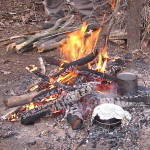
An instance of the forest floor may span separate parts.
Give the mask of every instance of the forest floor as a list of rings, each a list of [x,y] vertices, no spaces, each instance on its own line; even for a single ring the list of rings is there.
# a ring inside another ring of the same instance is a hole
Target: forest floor
[[[111,132],[108,134],[106,129],[103,130],[101,127],[95,125],[91,127],[87,130],[90,125],[90,118],[87,118],[84,122],[84,128],[79,131],[73,131],[65,119],[63,115],[58,116],[49,118],[47,117],[43,119],[35,124],[30,126],[23,126],[18,122],[0,121],[0,150],[11,150],[15,149],[24,150],[46,150],[50,149],[55,150],[71,150],[76,147],[79,142],[85,137],[87,137],[87,131],[91,133],[89,137],[79,149],[86,150],[93,150],[91,149],[100,150],[119,149],[120,145],[116,143],[126,143],[123,148],[127,150],[131,149],[150,150],[150,144],[149,142],[150,138],[150,109],[145,107],[139,109],[139,105],[136,117],[140,116],[141,117],[137,123],[137,125],[134,121],[134,129],[131,130],[136,130],[138,131],[127,133],[129,134],[136,133],[128,139],[120,138],[110,138]],[[34,65],[39,66],[38,58],[41,56],[53,56],[60,57],[57,50],[40,54],[35,51],[25,52],[27,53],[18,54],[14,52],[6,52],[6,46],[8,41],[1,43],[0,50],[0,115],[6,114],[7,110],[2,101],[6,97],[11,96],[13,92],[18,95],[26,92],[29,86],[34,83],[38,79],[24,68],[29,65]],[[32,0],[20,1],[22,0],[0,0],[0,38],[7,38],[16,35],[20,35],[24,33],[41,30],[41,25],[44,21],[45,16],[44,13],[44,9],[41,0],[36,1]],[[125,71],[129,71],[136,74],[146,82],[147,87],[150,87],[150,63],[149,58],[145,55],[141,53],[136,53],[133,58],[133,62],[126,65]],[[108,46],[108,51],[110,56],[126,56],[131,53],[127,49],[126,47],[121,47],[110,42]],[[143,50],[149,53],[150,51],[150,47],[147,47]],[[146,118],[147,124],[139,124]],[[100,136],[101,133],[106,134],[105,138]],[[139,81],[139,84],[143,85],[143,81]],[[136,142],[132,141],[132,137],[133,139],[137,138]],[[143,119],[141,116],[143,115]]]

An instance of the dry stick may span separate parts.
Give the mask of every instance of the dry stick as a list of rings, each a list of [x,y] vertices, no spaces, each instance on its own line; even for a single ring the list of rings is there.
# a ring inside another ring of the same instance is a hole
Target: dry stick
[[[79,147],[83,145],[86,141],[87,137],[86,137],[82,139],[79,144],[74,147],[73,150],[78,150]]]
[[[66,38],[66,34],[61,34],[63,35],[59,35],[55,37],[53,36],[49,36],[41,39],[33,43],[33,47],[37,47],[41,45],[41,44],[46,42],[49,41],[52,43],[52,42],[56,41],[57,42],[65,38]]]
[[[112,18],[111,18],[109,23],[107,27],[106,35],[109,36],[110,32],[115,21],[116,20],[115,16],[116,14],[120,8],[120,3],[121,5],[122,0],[117,0],[117,2],[115,8],[113,12],[113,14]]]
[[[69,27],[67,28],[58,29],[61,23],[65,20],[69,18],[68,16],[64,18],[58,20],[55,25],[51,28],[43,31],[43,32],[35,34],[35,35],[30,36],[30,38],[26,41],[20,44],[16,45],[16,47],[15,47],[17,52],[21,51],[22,49],[22,53],[23,52],[27,50],[24,48],[28,47],[28,46],[33,44],[33,42],[34,42],[41,38],[52,35],[60,33],[69,32],[73,30],[74,30],[78,29],[74,27],[70,28]]]
[[[66,41],[66,39],[62,39],[61,41],[53,43],[47,43],[50,41],[48,41],[45,43],[41,44],[38,48],[38,52],[40,53],[44,52],[55,49],[59,47],[65,43]]]
[[[14,36],[4,39],[0,39],[0,42],[4,42],[10,40],[12,40],[20,38],[27,38],[29,34],[30,35],[40,32],[38,31],[33,31],[35,32],[26,33],[22,35]]]
[[[29,46],[32,46],[33,42],[34,42],[40,39],[41,38],[48,36],[52,36],[50,37],[62,34],[69,32],[72,32],[78,29],[77,27],[69,27],[65,28],[56,30],[52,30],[52,31],[48,29],[48,30],[42,32],[34,35],[33,36],[29,36],[31,37],[26,41],[20,44],[16,45],[16,47],[15,47],[17,52],[22,52],[20,53],[27,51]]]
[[[38,52],[43,52],[56,49],[57,48],[61,46],[67,42],[67,38],[69,37],[65,36],[65,38],[63,35],[64,39],[61,39],[61,36],[60,38],[58,37],[55,39],[53,40],[56,42],[51,43],[51,39],[50,41],[45,41],[47,42],[40,44],[42,45],[37,46],[38,50]],[[87,37],[91,34],[89,33],[85,33],[84,37],[86,38]],[[56,40],[58,41],[55,41]]]

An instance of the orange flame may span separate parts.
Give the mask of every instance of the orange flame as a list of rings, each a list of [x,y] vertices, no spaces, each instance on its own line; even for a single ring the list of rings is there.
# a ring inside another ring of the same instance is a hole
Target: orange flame
[[[91,33],[88,33],[91,36],[87,37],[86,36],[87,33],[85,33],[88,25],[84,22],[81,29],[74,32],[73,33],[69,33],[68,36],[68,37],[65,44],[64,44],[60,47],[59,47],[61,54],[65,56],[68,61],[74,61],[83,57],[87,55],[92,52],[92,51],[95,47],[99,34],[101,30],[101,29],[95,31]]]
[[[57,80],[57,82],[64,83],[72,79],[73,78],[77,77],[78,75],[78,74],[71,72],[67,74],[67,75],[59,77]]]
[[[116,1],[117,0],[110,0],[109,3],[111,6],[111,10],[114,10],[115,9]]]
[[[107,63],[108,57],[109,59],[107,50],[108,36],[106,39],[105,45],[102,49],[98,56],[98,61],[96,69],[100,72],[103,72],[104,73],[106,69]]]

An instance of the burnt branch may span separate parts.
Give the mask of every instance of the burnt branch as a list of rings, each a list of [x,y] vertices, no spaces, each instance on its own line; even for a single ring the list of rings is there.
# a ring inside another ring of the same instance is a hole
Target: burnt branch
[[[106,81],[111,81],[116,82],[116,78],[112,76],[105,73],[99,72],[98,71],[85,68],[80,68],[82,69],[78,68],[75,72],[79,74],[79,75],[83,75],[91,77],[95,79],[102,79]]]
[[[82,97],[86,95],[91,93],[93,89],[93,86],[90,84],[83,84],[83,85],[77,88],[76,88],[72,91],[70,91],[64,95],[57,99],[53,102],[48,103],[38,107],[32,110],[29,110],[25,112],[21,115],[21,123],[27,125],[32,124],[34,123],[42,117],[47,116],[45,115],[50,114],[54,112],[59,111],[64,108],[66,108],[66,107],[71,105],[81,98]]]

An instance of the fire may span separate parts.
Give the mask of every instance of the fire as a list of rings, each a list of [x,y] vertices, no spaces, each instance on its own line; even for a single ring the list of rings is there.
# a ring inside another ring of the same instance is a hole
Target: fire
[[[87,30],[88,25],[84,22],[81,29],[76,31],[72,33],[69,33],[68,36],[66,43],[60,47],[59,48],[62,55],[65,55],[66,61],[67,59],[70,63],[70,61],[74,61],[83,57],[87,55],[92,52],[93,48],[94,49],[97,42],[98,37],[101,30],[102,29],[99,29],[90,33],[86,33],[86,28]],[[88,36],[88,35],[90,34],[90,36],[89,37],[85,37]]]
[[[78,74],[71,72],[67,74],[67,75],[59,77],[57,80],[57,82],[64,83],[72,79],[73,78],[77,77],[78,75]]]
[[[114,10],[116,4],[116,0],[110,0],[109,3],[111,6],[111,10]]]
[[[27,70],[31,72],[37,71],[37,67],[34,65],[30,65],[26,67]]]
[[[106,69],[107,63],[108,57],[109,59],[107,49],[108,38],[106,38],[105,46],[103,47],[98,56],[98,61],[96,69],[97,70],[100,72],[103,72],[104,73]]]

